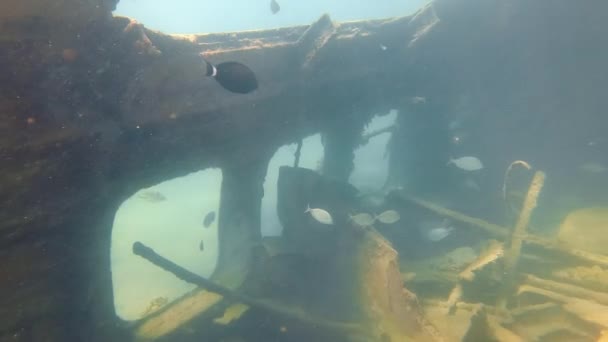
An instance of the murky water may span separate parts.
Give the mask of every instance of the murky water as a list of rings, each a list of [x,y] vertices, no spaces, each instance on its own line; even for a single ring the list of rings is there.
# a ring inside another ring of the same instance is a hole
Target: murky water
[[[36,1],[24,7],[0,7],[1,68],[10,72],[0,75],[0,157],[4,166],[0,174],[3,288],[0,341],[380,341],[608,341],[608,144],[606,43],[608,4],[576,4],[565,0],[515,1],[438,0],[434,1],[177,1],[121,0],[118,5],[79,3],[48,8]]]

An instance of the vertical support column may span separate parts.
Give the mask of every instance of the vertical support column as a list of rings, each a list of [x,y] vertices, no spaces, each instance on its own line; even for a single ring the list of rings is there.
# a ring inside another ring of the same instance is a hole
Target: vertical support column
[[[388,186],[402,186],[409,191],[418,192],[418,191],[431,192],[444,188],[449,182],[449,175],[447,171],[446,164],[449,158],[449,139],[446,122],[441,108],[423,103],[408,106],[399,110],[399,115],[397,119],[397,128],[392,135],[389,147],[390,152]]]
[[[366,116],[345,112],[341,112],[333,117],[328,123],[323,134],[324,157],[323,160],[322,174],[327,177],[347,182],[354,168],[354,151],[361,141],[361,136],[364,122],[363,118]]]
[[[261,243],[261,202],[263,195],[263,184],[270,156],[263,153],[256,158],[247,158],[246,162],[242,160],[234,161],[222,168],[223,172],[222,195],[219,216],[219,255],[216,270],[212,276],[215,280],[230,288],[238,287],[244,280],[252,265],[254,248]]]

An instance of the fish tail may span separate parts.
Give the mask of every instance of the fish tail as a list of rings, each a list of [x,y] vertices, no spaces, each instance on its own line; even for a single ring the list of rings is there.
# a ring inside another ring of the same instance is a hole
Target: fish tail
[[[311,209],[308,203],[307,205],[307,209],[303,212],[306,213],[310,212]]]

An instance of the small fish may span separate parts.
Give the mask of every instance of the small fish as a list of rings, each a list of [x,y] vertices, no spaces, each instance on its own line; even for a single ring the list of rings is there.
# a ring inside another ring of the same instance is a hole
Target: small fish
[[[206,64],[206,76],[212,77],[224,88],[233,93],[244,94],[250,93],[258,88],[258,82],[255,73],[249,68],[243,64],[233,61],[225,62],[215,65],[204,59],[203,59]]]
[[[227,325],[236,320],[240,318],[249,308],[246,304],[236,303],[226,308],[222,317],[218,317],[213,320],[214,323],[222,325]]]
[[[457,159],[450,158],[450,159],[447,164],[448,165],[453,164],[457,167],[463,170],[468,171],[475,171],[483,169],[483,165],[481,161],[476,157],[470,156],[464,156],[466,157],[455,158]]]
[[[205,217],[203,221],[203,225],[206,229],[207,228],[215,221],[215,215],[216,217],[215,211],[210,211]]]
[[[368,227],[372,226],[375,221],[375,218],[371,215],[367,213],[360,213],[355,215],[349,216],[350,220],[356,224],[357,226],[364,227]]]
[[[333,224],[333,220],[330,214],[326,210],[318,208],[310,208],[308,204],[306,209],[305,212],[306,213],[310,212],[311,216],[317,221],[320,223],[324,224],[331,225]]]
[[[426,103],[426,98],[421,96],[415,96],[411,98],[410,101],[413,104],[422,104]]]
[[[450,234],[454,228],[452,227],[435,227],[437,228],[428,229],[430,230],[426,231],[425,236],[428,240],[435,242],[442,240]]]
[[[272,14],[275,14],[279,12],[280,10],[280,6],[276,0],[271,0],[270,5],[270,7]]]
[[[395,223],[400,220],[400,215],[397,211],[393,210],[388,210],[376,216],[377,220],[384,224],[391,224]]]
[[[448,225],[448,220],[444,220],[439,224],[432,222],[425,222],[420,226],[420,230],[423,236],[428,240],[433,242],[437,242],[442,240],[450,234],[454,228]]]
[[[387,50],[387,46],[386,46],[382,44],[380,44],[380,46],[381,50],[386,51]]]
[[[199,244],[199,249],[200,251],[204,251],[204,240],[201,240]]]
[[[137,194],[138,198],[140,198],[144,200],[152,203],[156,203],[161,202],[167,200],[167,199],[161,192],[153,190],[148,190],[150,191],[144,191]]]

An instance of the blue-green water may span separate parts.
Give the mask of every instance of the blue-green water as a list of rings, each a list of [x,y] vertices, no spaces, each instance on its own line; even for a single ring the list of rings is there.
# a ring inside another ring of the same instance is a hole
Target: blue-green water
[[[0,291],[0,341],[319,341],[323,342],[480,341],[606,341],[608,334],[608,109],[608,44],[608,2],[577,3],[566,0],[403,0],[303,1],[271,0],[198,1],[120,0],[113,14],[91,19],[79,5],[92,4],[93,12],[113,6],[113,1],[0,4],[0,71],[0,98]],[[135,18],[143,28],[119,16]]]

